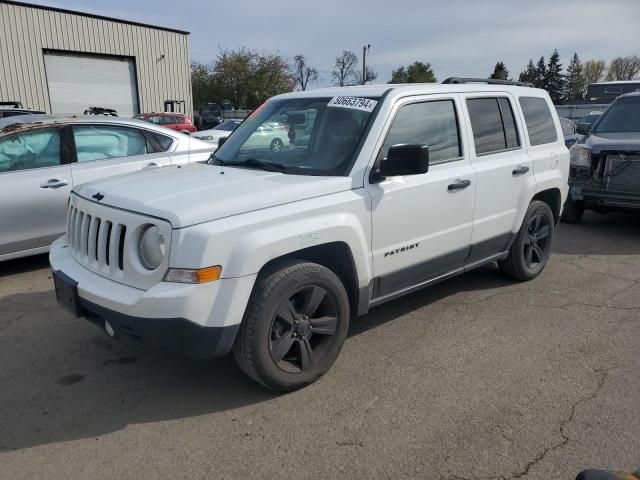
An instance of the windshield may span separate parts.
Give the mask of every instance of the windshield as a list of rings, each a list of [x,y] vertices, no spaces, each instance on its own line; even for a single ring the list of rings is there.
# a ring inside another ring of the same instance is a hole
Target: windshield
[[[232,131],[235,129],[240,122],[236,121],[225,121],[220,124],[214,128],[215,130]]]
[[[632,96],[628,97],[620,97],[601,117],[594,129],[594,133],[635,132],[640,132],[640,96]]]
[[[269,101],[253,112],[228,138],[221,148],[216,152],[212,162],[250,168],[260,168],[260,164],[272,167],[276,164],[283,173],[310,175],[347,175],[366,127],[372,118],[378,98],[334,97],[318,98],[300,98]]]

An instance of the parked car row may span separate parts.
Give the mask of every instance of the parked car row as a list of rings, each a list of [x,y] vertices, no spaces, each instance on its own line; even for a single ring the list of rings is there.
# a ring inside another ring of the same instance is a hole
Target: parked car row
[[[0,121],[0,223],[0,261],[47,251],[50,243],[64,233],[68,199],[72,187],[86,182],[109,176],[165,166],[205,161],[214,149],[212,145],[186,135],[140,120],[111,117],[52,118],[48,116],[32,115],[21,117],[19,123],[14,118]]]

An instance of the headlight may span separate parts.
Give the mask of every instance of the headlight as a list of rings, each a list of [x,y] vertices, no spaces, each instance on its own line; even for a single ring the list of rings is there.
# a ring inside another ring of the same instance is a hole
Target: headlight
[[[574,144],[570,150],[570,165],[575,167],[579,167],[588,168],[591,166],[591,150]]]
[[[164,237],[156,225],[149,225],[142,233],[140,237],[139,250],[139,255],[142,265],[149,270],[155,270],[161,265],[166,253],[166,245]]]

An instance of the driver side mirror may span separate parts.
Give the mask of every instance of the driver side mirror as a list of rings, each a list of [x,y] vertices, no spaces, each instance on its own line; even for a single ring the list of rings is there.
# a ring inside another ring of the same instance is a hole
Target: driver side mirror
[[[387,157],[381,160],[377,172],[377,176],[383,178],[391,176],[412,175],[424,174],[428,171],[429,163],[429,147],[425,145],[398,144],[390,147],[388,151]]]
[[[590,124],[586,123],[579,123],[576,128],[576,133],[582,135],[587,135],[590,129]]]

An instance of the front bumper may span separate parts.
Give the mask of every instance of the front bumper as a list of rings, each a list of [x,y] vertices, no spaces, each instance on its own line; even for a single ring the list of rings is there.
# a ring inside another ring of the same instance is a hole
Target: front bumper
[[[255,275],[237,278],[221,279],[217,281],[198,285],[161,282],[146,291],[121,284],[91,272],[73,259],[65,240],[61,238],[52,244],[49,257],[52,270],[62,272],[77,283],[78,298],[81,315],[104,330],[107,320],[118,337],[135,340],[151,346],[170,349],[194,358],[210,358],[224,355],[230,351],[242,318],[246,304],[255,280]]]
[[[579,201],[584,201],[587,207],[611,207],[629,209],[640,209],[640,194],[629,193],[627,192],[609,191],[602,189],[597,189],[578,183],[573,183],[570,188],[570,193],[572,200]]]

